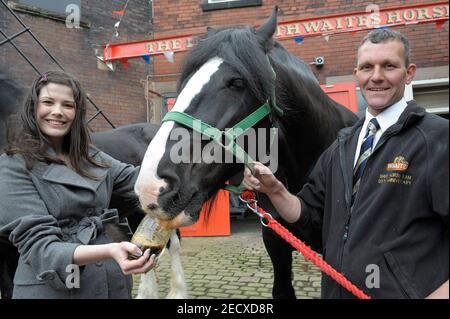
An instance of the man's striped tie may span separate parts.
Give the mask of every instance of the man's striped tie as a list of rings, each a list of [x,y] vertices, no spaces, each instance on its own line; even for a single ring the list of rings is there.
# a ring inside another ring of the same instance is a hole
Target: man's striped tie
[[[354,169],[353,182],[352,202],[350,203],[353,205],[356,195],[359,189],[361,178],[369,157],[371,155],[374,137],[377,130],[380,129],[379,123],[377,122],[376,118],[372,118],[368,124],[367,131],[362,143],[359,157]]]

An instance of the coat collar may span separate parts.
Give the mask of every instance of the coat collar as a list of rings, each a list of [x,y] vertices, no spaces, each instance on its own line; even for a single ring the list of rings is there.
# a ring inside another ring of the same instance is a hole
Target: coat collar
[[[99,186],[104,180],[107,174],[107,168],[97,167],[89,164],[87,171],[93,175],[99,177],[99,180],[95,180],[79,175],[71,169],[64,165],[54,163],[48,164],[38,162],[33,169],[34,173],[42,179],[49,182],[55,183],[87,189],[96,192]],[[99,150],[92,148],[89,151],[89,155],[93,157],[96,161],[101,162],[100,156],[98,156]]]
[[[408,102],[407,106],[400,116],[397,122],[388,128],[386,132],[395,133],[404,129],[412,125],[418,121],[425,116],[426,112],[424,108],[417,105],[416,101],[412,100]],[[338,135],[338,141],[344,141],[350,138],[359,132],[365,121],[365,117],[360,119],[356,122],[354,126],[345,128],[340,131]]]

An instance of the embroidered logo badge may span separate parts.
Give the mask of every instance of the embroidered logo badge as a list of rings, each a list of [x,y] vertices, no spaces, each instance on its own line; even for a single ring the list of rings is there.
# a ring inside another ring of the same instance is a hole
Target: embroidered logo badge
[[[408,169],[409,164],[405,159],[403,156],[398,156],[394,159],[393,163],[388,163],[386,169],[388,171],[404,171]]]

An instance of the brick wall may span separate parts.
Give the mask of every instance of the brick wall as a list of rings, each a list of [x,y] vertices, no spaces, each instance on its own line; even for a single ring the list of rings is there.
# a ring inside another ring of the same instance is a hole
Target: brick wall
[[[278,18],[279,22],[313,18],[328,15],[342,14],[356,12],[365,12],[366,7],[369,3],[378,4],[383,9],[401,6],[412,6],[416,4],[436,3],[437,1],[422,0],[400,1],[377,1],[343,0],[327,1],[323,0],[309,1],[281,0],[269,0],[263,1],[263,5],[258,7],[237,8],[203,12],[201,6],[201,1],[193,0],[170,0],[168,1],[155,1],[154,12],[155,38],[159,38],[177,35],[204,33],[206,26],[219,27],[229,25],[248,25],[259,26],[270,14],[274,5],[278,5],[281,11]],[[307,37],[300,45],[291,39],[283,40],[282,43],[289,51],[307,62],[312,62],[316,56],[324,56],[326,63],[321,69],[312,66],[313,71],[321,83],[326,83],[326,77],[350,74],[354,66],[356,49],[365,32],[357,32],[353,37],[350,33],[330,36],[328,43],[322,36]],[[419,68],[435,66],[448,65],[448,23],[438,31],[433,23],[393,28],[403,33],[410,39],[412,47],[412,59]],[[179,72],[184,54],[176,54],[175,64],[170,64],[162,57],[156,58],[155,69],[157,73],[174,73]]]
[[[280,7],[279,22],[321,17],[325,15],[340,14],[365,11],[368,1],[350,0],[323,1],[265,0],[262,6],[219,10],[203,12],[201,6],[202,0],[160,0],[153,3],[154,17],[152,22],[150,6],[148,0],[131,0],[119,29],[120,37],[114,39],[114,24],[118,21],[118,17],[112,17],[112,10],[121,10],[126,0],[111,1],[91,0],[83,0],[82,5],[82,21],[90,25],[79,29],[67,29],[64,23],[25,13],[17,13],[23,21],[70,73],[74,74],[82,83],[93,100],[105,113],[116,126],[132,123],[146,121],[147,115],[145,93],[146,80],[149,74],[149,87],[160,94],[173,93],[185,53],[175,53],[175,63],[170,63],[162,56],[155,56],[151,65],[146,65],[142,59],[130,59],[127,71],[119,62],[114,62],[115,72],[97,69],[96,53],[101,55],[103,46],[107,43],[135,41],[148,39],[205,33],[206,26],[249,25],[258,26],[269,16],[275,4]],[[291,39],[283,40],[282,44],[291,52],[307,62],[312,62],[316,56],[324,56],[326,63],[322,68],[311,67],[321,83],[326,83],[326,77],[344,76],[351,74],[354,65],[356,48],[365,32],[358,32],[354,37],[350,34],[331,35],[328,42],[321,36],[307,37],[300,45]],[[394,27],[409,37],[412,45],[412,59],[420,68],[438,66],[448,66],[448,22],[439,31],[434,24],[424,24]],[[32,69],[8,43],[0,47],[0,67],[25,86],[29,86],[36,75]],[[55,65],[27,34],[13,40],[37,66],[41,70],[56,69]],[[22,28],[4,8],[0,5],[0,28],[10,36]],[[437,2],[428,0],[394,1],[370,1],[379,5],[382,9],[400,6]],[[150,120],[158,123],[160,119],[161,97],[150,93],[149,105],[153,108],[150,113]],[[95,131],[109,129],[109,124],[100,116],[91,123],[91,128]],[[95,114],[92,106],[89,115]],[[170,85],[158,85],[158,83],[167,83]],[[0,41],[4,40],[0,34]]]
[[[129,67],[127,71],[120,63],[115,63],[116,68],[114,72],[98,69],[96,54],[103,55],[102,46],[110,41],[123,42],[141,40],[147,37],[152,29],[150,7],[147,0],[131,0],[119,29],[120,38],[113,38],[114,24],[119,20],[112,16],[112,10],[121,10],[126,1],[114,1],[87,0],[82,2],[82,21],[91,25],[80,29],[68,29],[64,22],[56,21],[37,15],[20,12],[15,12],[36,36],[64,67],[69,72],[79,79],[91,98],[105,113],[114,125],[118,126],[131,123],[146,121],[145,79],[148,73],[152,71],[149,66],[138,59],[129,60]],[[28,88],[37,74],[14,49],[8,43],[0,47],[0,67],[9,74],[23,86]],[[18,47],[35,63],[39,70],[59,69],[47,56],[33,40],[29,35],[25,34],[14,40]],[[21,27],[2,5],[0,5],[0,28],[10,36],[22,29]],[[99,115],[89,126],[95,131],[110,129],[109,124]],[[89,116],[94,114],[94,107],[90,107]],[[0,42],[4,39],[0,34]]]

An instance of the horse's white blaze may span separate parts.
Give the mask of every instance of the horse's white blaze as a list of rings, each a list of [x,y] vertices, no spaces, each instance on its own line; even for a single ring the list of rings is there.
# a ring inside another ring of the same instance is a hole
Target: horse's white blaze
[[[166,149],[166,144],[174,125],[173,121],[164,122],[151,142],[147,149],[135,187],[135,191],[139,198],[142,206],[145,211],[149,204],[156,204],[159,193],[159,189],[166,186],[165,181],[160,178],[157,174],[158,165]],[[216,57],[211,59],[200,68],[190,79],[178,97],[173,109],[173,111],[177,111],[182,112],[186,110],[196,95],[200,93],[205,84],[207,84],[214,73],[216,72],[223,61],[221,58]]]

